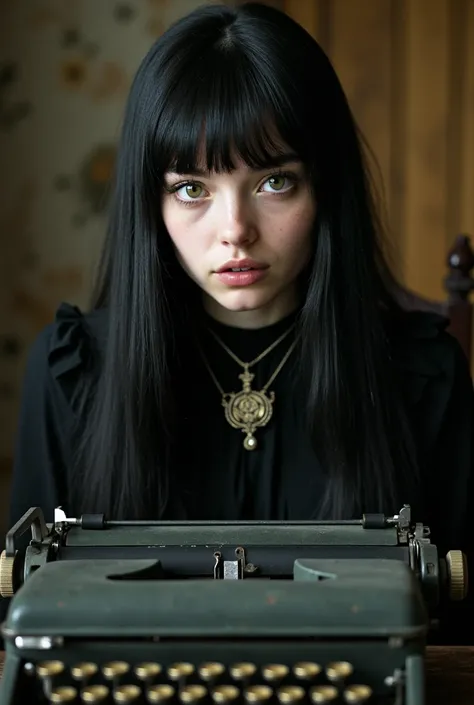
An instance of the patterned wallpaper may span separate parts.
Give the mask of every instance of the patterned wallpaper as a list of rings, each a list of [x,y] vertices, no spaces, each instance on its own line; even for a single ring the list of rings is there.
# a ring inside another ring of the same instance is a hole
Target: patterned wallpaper
[[[0,474],[10,467],[26,353],[37,332],[53,318],[58,303],[63,299],[83,307],[87,302],[93,270],[104,233],[109,178],[113,167],[123,108],[131,80],[139,63],[151,44],[170,23],[204,2],[196,0],[0,0],[0,421]]]

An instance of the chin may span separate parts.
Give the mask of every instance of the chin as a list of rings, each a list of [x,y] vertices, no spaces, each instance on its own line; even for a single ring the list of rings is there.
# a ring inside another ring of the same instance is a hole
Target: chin
[[[237,312],[254,311],[266,306],[272,301],[273,297],[269,296],[265,296],[260,293],[257,293],[240,291],[238,292],[229,292],[228,296],[213,297],[216,303],[220,306],[230,311]]]

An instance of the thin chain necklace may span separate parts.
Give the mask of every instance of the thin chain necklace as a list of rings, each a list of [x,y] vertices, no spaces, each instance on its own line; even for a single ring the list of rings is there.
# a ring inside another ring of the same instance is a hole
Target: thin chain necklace
[[[239,392],[225,393],[210,366],[202,350],[201,355],[210,375],[221,395],[227,421],[234,428],[239,429],[246,434],[243,445],[246,450],[254,450],[258,447],[255,435],[257,428],[267,425],[273,415],[273,405],[276,394],[272,391],[267,395],[267,391],[289,358],[297,343],[297,339],[295,339],[285,354],[283,358],[270,378],[260,391],[251,389],[251,383],[255,376],[249,369],[259,362],[283,341],[295,327],[295,322],[282,335],[252,361],[247,363],[238,358],[213,330],[209,330],[217,342],[244,371],[238,377],[242,381],[243,389]]]

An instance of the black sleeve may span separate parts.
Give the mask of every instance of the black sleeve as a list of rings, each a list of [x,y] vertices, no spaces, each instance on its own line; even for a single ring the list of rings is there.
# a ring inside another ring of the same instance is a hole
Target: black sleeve
[[[39,506],[43,511],[47,523],[54,520],[54,508],[62,503],[65,496],[66,474],[63,449],[69,420],[72,415],[51,373],[48,359],[52,326],[44,329],[34,342],[29,352],[24,377],[15,448],[8,521],[9,530],[31,506]],[[5,599],[0,599],[0,620],[4,619],[9,601]],[[19,548],[24,548],[32,537],[29,530],[19,541]],[[2,551],[5,545],[5,536],[1,537]]]
[[[51,375],[48,358],[50,344],[51,330],[48,326],[38,337],[29,352],[24,379],[16,442],[10,500],[10,525],[14,524],[31,506],[39,506],[43,511],[47,523],[53,521],[55,507],[62,503],[65,495],[66,469],[64,459],[64,448],[67,436],[70,412],[67,407],[56,382]]]

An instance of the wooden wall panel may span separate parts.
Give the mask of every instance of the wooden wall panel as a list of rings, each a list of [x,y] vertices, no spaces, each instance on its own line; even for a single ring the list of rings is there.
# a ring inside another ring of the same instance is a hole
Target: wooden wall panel
[[[285,12],[298,22],[318,41],[320,41],[319,31],[320,27],[320,23],[321,3],[315,2],[301,2],[301,0],[284,0],[284,8]]]
[[[390,154],[390,136],[386,127],[390,120],[390,93],[391,89],[390,74],[390,42],[391,0],[367,0],[363,3],[355,3],[351,0],[332,0],[330,7],[330,22],[333,29],[329,33],[328,45],[326,49],[345,88],[349,101],[362,132],[369,138],[370,146],[376,155],[385,183],[389,172]]]
[[[460,222],[456,227],[460,230],[474,235],[474,0],[467,0],[463,3],[462,24],[461,30],[463,39],[462,46],[462,80],[460,89],[462,97],[462,131],[461,148],[462,154],[461,177],[461,189]]]
[[[407,55],[405,80],[406,140],[404,152],[405,162],[403,231],[400,235],[405,277],[413,288],[431,297],[441,298],[443,294],[440,268],[445,258],[447,238],[447,195],[446,190],[448,103],[449,98],[448,71],[449,46],[448,41],[448,0],[418,0],[407,3],[406,46]]]
[[[357,123],[367,141],[368,150],[367,157],[377,191],[381,197],[380,206],[387,211],[387,216],[383,218],[389,223],[388,215],[391,199],[391,187],[390,170],[392,141],[387,127],[390,123],[392,110],[391,53],[390,28],[391,24],[391,0],[366,0],[362,3],[355,3],[351,0],[332,0],[328,5],[326,36],[322,38],[323,47],[330,57],[344,87]]]
[[[444,299],[443,281],[446,271],[446,255],[456,235],[464,231],[474,236],[474,0],[327,0],[283,0],[284,9],[311,32],[331,58],[344,86],[356,118],[375,155],[379,171],[375,168],[376,183],[382,186],[391,242],[395,251],[395,266],[404,283],[426,297]]]

